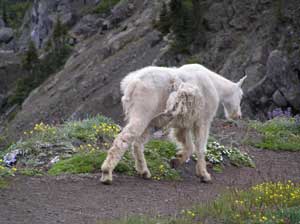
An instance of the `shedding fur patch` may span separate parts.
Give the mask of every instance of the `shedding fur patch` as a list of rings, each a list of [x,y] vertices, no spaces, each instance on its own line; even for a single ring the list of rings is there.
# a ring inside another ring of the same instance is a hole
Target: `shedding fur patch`
[[[203,97],[200,90],[197,86],[187,83],[183,82],[179,85],[177,90],[171,93],[168,99],[165,113],[171,114],[174,119],[172,121],[172,126],[177,127],[191,127],[196,120],[199,119],[201,109],[202,109],[204,104],[203,101]]]
[[[166,104],[166,108],[164,112],[156,116],[151,122],[151,126],[156,129],[161,128],[167,126],[177,128],[191,128],[194,124],[199,118],[203,110],[204,106],[203,96],[200,90],[197,86],[187,83],[181,82],[180,84],[176,83],[172,88],[174,88],[169,97]]]

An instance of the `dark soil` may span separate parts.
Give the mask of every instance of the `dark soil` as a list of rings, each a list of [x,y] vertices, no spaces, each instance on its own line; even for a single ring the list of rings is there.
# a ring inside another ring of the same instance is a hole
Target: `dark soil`
[[[56,223],[79,224],[91,223],[96,224],[98,220],[110,219],[142,214],[153,215],[174,216],[184,209],[192,207],[195,203],[202,203],[213,199],[228,187],[237,187],[244,188],[263,181],[291,180],[300,182],[300,152],[281,152],[256,149],[242,144],[241,149],[246,151],[253,157],[257,168],[239,168],[231,166],[226,167],[223,173],[218,174],[210,171],[213,175],[213,184],[201,183],[199,179],[194,176],[194,164],[191,162],[182,167],[183,181],[164,181],[144,180],[137,177],[115,176],[113,185],[105,186],[100,183],[100,174],[78,175],[64,175],[57,177],[33,177],[17,176],[12,179],[8,188],[0,190],[0,224],[49,224]],[[216,137],[228,144],[238,144],[251,132],[241,124],[235,125],[217,121],[212,130]]]

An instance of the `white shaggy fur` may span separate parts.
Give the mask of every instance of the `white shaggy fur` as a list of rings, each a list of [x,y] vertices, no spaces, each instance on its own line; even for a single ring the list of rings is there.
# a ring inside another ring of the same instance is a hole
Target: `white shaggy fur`
[[[146,163],[143,152],[143,145],[147,141],[151,127],[156,126],[164,126],[167,124],[174,129],[173,132],[176,138],[182,145],[182,149],[177,154],[177,158],[181,164],[189,158],[194,149],[198,157],[198,161],[196,167],[196,174],[201,177],[206,181],[212,180],[206,169],[205,153],[208,136],[211,123],[215,115],[220,101],[223,105],[227,119],[241,117],[240,103],[242,96],[242,91],[241,86],[246,77],[242,78],[238,83],[234,83],[209,70],[203,66],[196,64],[182,66],[181,68],[147,67],[131,73],[124,78],[121,83],[121,90],[123,94],[122,101],[124,111],[126,116],[127,124],[120,134],[118,135],[108,153],[108,155],[102,166],[102,182],[108,184],[112,182],[112,172],[115,167],[127,149],[132,145],[135,158],[135,165],[137,172],[145,178],[150,178],[151,175]]]

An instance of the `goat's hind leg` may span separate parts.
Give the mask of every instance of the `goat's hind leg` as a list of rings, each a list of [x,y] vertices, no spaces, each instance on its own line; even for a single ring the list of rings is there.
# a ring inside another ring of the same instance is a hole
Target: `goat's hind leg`
[[[109,150],[106,158],[101,168],[102,172],[101,182],[105,184],[111,184],[112,180],[112,172],[126,151],[131,145],[131,144],[139,138],[141,134],[139,133],[143,133],[148,125],[145,121],[137,120],[136,119],[129,122],[122,131],[116,138],[113,143],[112,147]]]
[[[144,145],[145,143],[148,139],[150,134],[148,129],[146,129],[143,135],[135,141],[134,142],[132,147],[133,149],[133,155],[135,159],[135,168],[139,175],[146,179],[150,179],[151,178],[151,174],[147,166],[147,165],[144,154]]]
[[[127,131],[122,131],[116,138],[113,143],[112,147],[109,150],[106,158],[102,165],[101,170],[102,171],[101,182],[105,184],[111,184],[112,182],[112,172],[128,148],[133,137],[130,133],[127,133]]]

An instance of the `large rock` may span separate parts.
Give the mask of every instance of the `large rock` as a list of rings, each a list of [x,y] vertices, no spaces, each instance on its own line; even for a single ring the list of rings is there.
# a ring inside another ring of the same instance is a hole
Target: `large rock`
[[[105,20],[97,15],[93,15],[89,14],[85,16],[72,28],[72,30],[71,31],[74,36],[78,38],[82,38],[84,39],[96,33],[101,29],[104,21]]]
[[[227,16],[226,7],[224,7],[224,3],[214,3],[209,9],[204,16],[205,22],[206,22],[209,29],[214,31],[218,31],[219,30],[227,24],[227,20],[228,20]]]
[[[287,57],[279,50],[275,50],[271,52],[267,62],[267,75],[272,81],[280,91],[289,104],[296,110],[300,110],[300,81],[297,75],[297,71],[292,71],[291,66]]]
[[[5,27],[4,27],[0,29],[0,43],[9,43],[13,38],[13,33],[14,35],[13,29]]]
[[[19,39],[19,45],[21,50],[27,48],[28,41],[31,39],[33,40],[38,48],[42,48],[48,40],[52,33],[53,27],[57,20],[57,18],[60,18],[61,22],[71,28],[82,16],[83,11],[84,12],[83,7],[89,7],[94,6],[95,2],[94,0],[79,1],[67,0],[56,1],[52,0],[35,0],[31,9],[26,14],[22,27],[22,31],[21,35]]]

